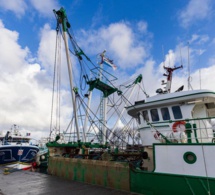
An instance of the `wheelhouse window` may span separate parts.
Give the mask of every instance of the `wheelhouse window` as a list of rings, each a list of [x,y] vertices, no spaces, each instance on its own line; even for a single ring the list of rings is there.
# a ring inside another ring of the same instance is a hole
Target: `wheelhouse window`
[[[157,109],[152,109],[150,110],[152,121],[159,121],[159,117]]]
[[[145,110],[142,112],[143,116],[143,117],[145,121],[149,121],[148,111],[146,110]]]
[[[182,115],[181,111],[180,106],[173,106],[172,109],[174,117],[174,119],[182,119]]]
[[[167,107],[163,107],[165,108],[161,108],[161,112],[163,120],[170,120],[170,116],[169,111]]]

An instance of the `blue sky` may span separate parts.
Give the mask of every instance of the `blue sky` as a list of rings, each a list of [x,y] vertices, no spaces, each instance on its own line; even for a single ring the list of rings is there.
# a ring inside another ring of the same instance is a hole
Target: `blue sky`
[[[115,62],[117,69],[114,73],[122,81],[139,74],[143,74],[144,85],[148,94],[154,95],[156,90],[160,85],[160,81],[164,72],[162,68],[163,64],[167,66],[177,66],[183,64],[184,68],[174,73],[173,90],[184,84],[187,90],[188,66],[188,44],[189,42],[190,66],[193,89],[199,89],[201,80],[201,88],[207,88],[215,90],[215,86],[211,84],[215,79],[213,75],[215,70],[215,3],[211,0],[164,0],[160,1],[154,0],[136,0],[132,1],[120,0],[93,0],[89,1],[85,0],[64,1],[56,0],[12,0],[6,1],[0,0],[0,96],[1,107],[0,118],[0,130],[5,130],[15,123],[33,131],[38,136],[48,133],[50,118],[51,87],[54,57],[56,20],[52,10],[64,7],[78,43],[88,56],[96,63],[96,55],[106,49],[108,54]],[[68,105],[69,93],[66,87],[63,92],[64,100],[62,119],[66,125],[71,109]],[[63,74],[67,75],[66,70],[66,66],[63,70]],[[79,70],[77,69],[76,79],[78,80]],[[67,86],[67,76],[63,82]],[[74,60],[74,67],[78,67]]]

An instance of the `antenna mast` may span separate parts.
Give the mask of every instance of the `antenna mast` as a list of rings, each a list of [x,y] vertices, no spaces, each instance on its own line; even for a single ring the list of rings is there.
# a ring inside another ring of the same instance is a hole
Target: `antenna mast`
[[[190,60],[189,47],[189,41],[188,43],[188,90],[190,90]]]
[[[182,56],[181,51],[181,45],[180,48],[180,52],[181,64],[183,66]]]
[[[200,90],[201,88],[201,69],[199,69],[199,73],[200,81]]]
[[[101,99],[100,106],[100,121],[99,125],[100,137],[102,143],[105,144],[106,140],[106,133],[107,129],[106,125],[107,115],[107,97],[104,97],[102,91],[100,93],[100,101]],[[99,75],[100,81],[103,81],[103,77],[102,73],[103,67],[103,62],[106,51],[105,49],[100,55],[101,58],[100,67]]]
[[[171,91],[171,87],[172,77],[173,71],[174,71],[180,68],[183,68],[182,64],[181,66],[172,68],[171,67],[167,67],[163,66],[163,67],[167,72],[167,73],[162,75],[167,76],[166,91],[168,93],[172,92]]]
[[[162,48],[163,58],[163,66],[165,66],[165,62],[164,49],[163,45],[162,44]]]

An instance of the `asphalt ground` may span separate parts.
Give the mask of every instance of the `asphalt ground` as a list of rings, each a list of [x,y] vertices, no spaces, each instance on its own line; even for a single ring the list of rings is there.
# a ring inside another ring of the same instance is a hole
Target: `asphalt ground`
[[[94,185],[73,181],[66,180],[58,177],[30,170],[23,171],[25,170],[14,171],[6,175],[4,173],[4,167],[0,166],[0,195],[129,195],[133,194],[133,193],[106,188],[100,186]]]

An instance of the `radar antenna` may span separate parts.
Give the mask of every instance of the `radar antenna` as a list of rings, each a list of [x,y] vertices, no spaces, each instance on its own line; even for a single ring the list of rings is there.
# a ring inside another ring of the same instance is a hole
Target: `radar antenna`
[[[178,69],[183,68],[183,65],[176,67],[173,68],[164,66],[163,67],[166,71],[166,73],[162,74],[167,77],[166,88],[167,89],[163,92],[170,93],[171,91],[171,87],[172,77],[173,71],[177,70]]]

